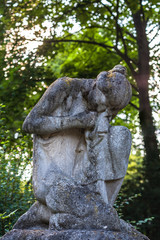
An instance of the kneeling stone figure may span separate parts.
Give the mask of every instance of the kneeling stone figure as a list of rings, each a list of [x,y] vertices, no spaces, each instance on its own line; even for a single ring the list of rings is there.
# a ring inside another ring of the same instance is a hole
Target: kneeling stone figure
[[[33,184],[34,192],[37,202],[23,215],[19,219],[13,228],[18,229],[47,229],[54,230],[77,229],[105,229],[117,231],[121,231],[125,224],[120,221],[114,208],[112,207],[122,184],[127,168],[131,145],[131,136],[130,132],[126,127],[120,126],[112,126],[108,123],[115,117],[119,110],[123,109],[129,102],[131,97],[131,87],[126,77],[126,70],[122,65],[117,65],[112,70],[101,72],[96,79],[83,79],[63,77],[53,82],[26,118],[23,125],[23,130],[34,135],[33,172]]]

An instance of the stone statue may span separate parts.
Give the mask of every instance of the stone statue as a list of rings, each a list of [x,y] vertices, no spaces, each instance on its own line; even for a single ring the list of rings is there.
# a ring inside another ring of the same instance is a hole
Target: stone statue
[[[48,176],[56,170],[60,172],[68,178],[81,185],[87,185],[94,191],[99,192],[106,203],[113,204],[118,193],[124,177],[126,173],[131,144],[131,137],[128,129],[121,126],[115,127],[111,127],[109,123],[119,110],[125,107],[128,103],[131,97],[131,87],[125,76],[125,68],[119,65],[109,72],[103,72],[98,75],[97,79],[73,79],[65,77],[57,80],[49,87],[43,96],[27,117],[23,125],[23,129],[27,132],[34,133],[34,159],[33,182],[35,195],[38,200],[45,203],[47,194],[50,187],[48,184]]]
[[[101,72],[96,79],[83,79],[63,77],[53,82],[36,105],[29,114],[25,120],[23,126],[24,131],[34,134],[33,173],[33,184],[34,192],[37,202],[23,215],[19,219],[13,229],[27,229],[32,230],[36,229],[58,231],[72,229],[84,230],[99,229],[106,229],[116,231],[127,231],[131,228],[123,222],[119,220],[117,213],[113,207],[114,202],[122,184],[127,168],[131,145],[131,136],[130,132],[126,127],[120,126],[112,126],[109,124],[119,111],[125,107],[129,102],[131,97],[131,87],[126,77],[126,70],[122,65],[117,65],[112,70]],[[94,232],[90,232],[91,237],[76,235],[80,237],[63,238],[66,239],[101,239],[93,237]]]

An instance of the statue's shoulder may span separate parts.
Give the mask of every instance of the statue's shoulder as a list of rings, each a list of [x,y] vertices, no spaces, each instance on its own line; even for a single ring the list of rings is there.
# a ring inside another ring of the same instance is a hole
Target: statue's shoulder
[[[52,96],[56,94],[57,95],[61,94],[65,91],[67,93],[69,93],[72,89],[72,91],[79,89],[79,91],[81,87],[84,83],[84,79],[75,78],[65,77],[67,76],[59,78],[56,80],[49,86],[44,94],[45,97],[47,97],[51,95],[52,95]]]
[[[59,78],[55,81],[49,86],[44,94],[42,99],[50,99],[48,100],[55,98],[63,98],[64,95],[66,99],[67,96],[77,96],[79,92],[86,93],[88,93],[91,89],[94,82],[94,79],[77,78],[63,77],[61,78]]]
[[[73,79],[68,77],[62,77],[60,78],[59,78],[52,83],[47,89],[45,93],[47,93],[59,90],[59,89],[63,90],[63,88],[65,89],[69,87],[71,85],[71,81],[73,81]]]

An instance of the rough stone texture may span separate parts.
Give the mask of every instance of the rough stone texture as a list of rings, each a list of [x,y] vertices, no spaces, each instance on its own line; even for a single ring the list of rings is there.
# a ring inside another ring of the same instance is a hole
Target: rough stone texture
[[[120,65],[116,65],[112,70],[101,72],[96,79],[73,79],[66,77],[58,79],[50,86],[36,105],[27,117],[23,125],[23,129],[27,132],[34,134],[33,175],[33,184],[34,192],[37,202],[23,215],[18,220],[14,226],[14,230],[4,236],[2,239],[6,240],[23,239],[30,240],[37,239],[75,239],[79,240],[116,239],[148,239],[138,232],[130,225],[119,219],[116,210],[112,207],[122,184],[127,168],[131,145],[131,135],[129,130],[122,126],[112,126],[108,123],[115,117],[119,110],[125,107],[128,103],[131,97],[131,87],[126,77],[126,69]]]
[[[47,225],[39,225],[33,226],[34,222],[34,218],[37,221],[35,217],[36,215],[36,210],[34,213],[32,208],[32,213],[30,213],[30,220],[31,222],[28,221],[28,229],[14,229],[2,237],[1,240],[56,240],[109,240],[149,240],[149,238],[148,238],[139,232],[131,225],[127,223],[123,220],[120,220],[116,214],[115,210],[111,207],[109,205],[109,210],[112,216],[111,215],[112,221],[114,217],[116,222],[116,223],[107,225],[107,224],[99,229],[93,229],[95,228],[87,229],[88,228],[82,229],[70,229],[56,230],[51,228],[50,230],[47,229]],[[108,218],[110,219],[110,214],[108,214]],[[37,206],[37,210],[39,206]],[[71,219],[68,220],[71,221]],[[111,212],[113,211],[114,213]]]
[[[3,237],[2,236],[1,240],[49,240],[149,240],[148,238],[137,231],[130,226],[127,227],[131,229],[127,231],[129,232],[121,231],[123,232],[114,231],[110,231],[102,229],[100,230],[63,230],[59,231],[39,230],[19,230],[15,229],[8,233]]]
[[[120,221],[117,214],[116,210],[110,205],[106,205],[101,198],[101,196],[90,191],[86,186],[84,187],[69,185],[65,182],[61,182],[61,184],[57,183],[55,187],[51,189],[51,193],[47,197],[47,206],[37,201],[25,214],[21,216],[14,226],[15,229],[50,229],[54,230],[73,229],[103,229],[106,225],[108,229],[113,230],[120,231]]]

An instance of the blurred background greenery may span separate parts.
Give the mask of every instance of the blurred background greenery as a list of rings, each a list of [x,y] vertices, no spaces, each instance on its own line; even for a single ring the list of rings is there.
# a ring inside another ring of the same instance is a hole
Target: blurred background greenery
[[[160,113],[159,98],[160,100],[159,77],[160,72],[159,63],[159,4],[157,0],[137,0],[37,0],[0,0],[0,64],[1,68],[0,75],[0,165],[1,169],[0,182],[0,236],[10,230],[17,219],[21,215],[35,202],[32,189],[32,136],[22,133],[21,126],[26,116],[42,95],[48,85],[61,76],[88,78],[95,78],[101,71],[110,70],[115,64],[122,64],[127,67],[129,80],[132,85],[133,95],[129,105],[112,121],[112,125],[123,125],[128,127],[132,133],[133,142],[129,166],[125,180],[115,206],[122,218],[131,223],[142,232],[154,240],[160,239],[160,184],[159,133],[160,123],[159,119]]]

